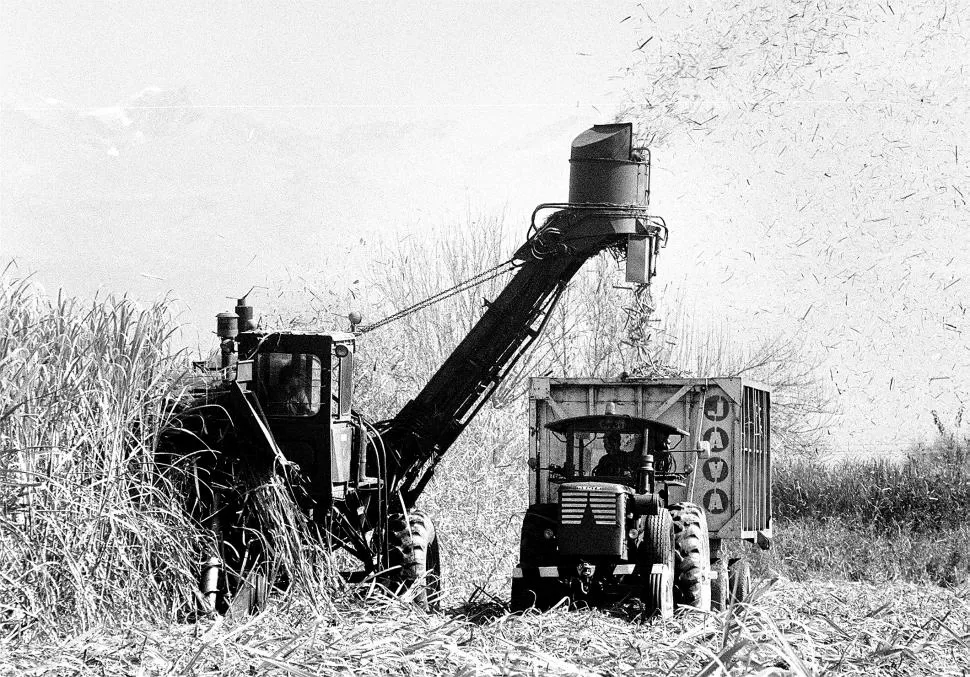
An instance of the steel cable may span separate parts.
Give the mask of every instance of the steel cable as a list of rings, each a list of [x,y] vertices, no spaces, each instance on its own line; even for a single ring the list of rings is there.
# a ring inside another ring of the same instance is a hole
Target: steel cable
[[[371,324],[364,325],[356,329],[355,334],[364,334],[401,319],[413,313],[429,307],[469,289],[473,288],[491,280],[517,267],[514,259],[510,259],[451,287],[441,291],[421,301]]]

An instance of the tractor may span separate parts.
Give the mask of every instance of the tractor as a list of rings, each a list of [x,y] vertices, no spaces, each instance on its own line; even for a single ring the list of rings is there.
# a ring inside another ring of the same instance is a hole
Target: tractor
[[[724,539],[746,540],[767,549],[771,541],[770,464],[770,389],[739,378],[697,379],[553,379],[543,377],[530,380],[529,506],[522,523],[519,563],[512,574],[511,603],[513,610],[546,609],[566,599],[571,604],[603,605],[639,598],[649,612],[669,617],[677,605],[717,611],[733,601],[746,602],[752,585],[747,559],[725,560]],[[689,438],[701,440],[691,446]]]

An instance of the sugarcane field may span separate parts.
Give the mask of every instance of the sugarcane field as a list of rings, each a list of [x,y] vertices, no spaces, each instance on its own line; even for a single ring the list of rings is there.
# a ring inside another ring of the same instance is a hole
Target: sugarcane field
[[[0,649],[0,677],[14,676],[669,675],[970,675],[970,226],[970,5],[960,2],[695,1],[239,2],[42,3],[0,2]]]

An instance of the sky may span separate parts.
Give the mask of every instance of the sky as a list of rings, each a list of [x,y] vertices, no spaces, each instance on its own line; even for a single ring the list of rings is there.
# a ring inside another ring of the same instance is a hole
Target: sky
[[[616,28],[627,3],[498,2],[479,3],[177,2],[134,3],[96,2],[4,3],[6,86],[21,92],[60,92],[62,98],[84,108],[110,105],[148,85],[172,88],[187,85],[204,94],[204,105],[313,106],[341,108],[406,108],[560,106],[589,98],[609,61],[628,56],[629,43]]]
[[[207,248],[210,254],[196,264],[241,273],[216,240],[237,237],[258,256],[239,287],[292,259],[292,243],[262,237],[281,220],[311,248],[325,248],[352,232],[368,239],[413,227],[442,227],[470,209],[504,209],[523,215],[537,202],[565,199],[568,143],[583,127],[612,117],[620,89],[613,85],[634,47],[629,3],[490,2],[486,3],[7,3],[2,3],[4,143],[10,156],[0,203],[4,218],[0,246],[27,264],[57,271],[57,284],[122,286],[142,294],[161,291],[170,276],[150,256],[162,249]],[[36,232],[38,220],[63,230],[94,260],[66,265],[57,258],[58,245]],[[157,138],[136,137],[145,124],[163,127]],[[176,288],[176,295],[194,306],[200,295]],[[132,229],[147,246],[147,251],[129,239]],[[138,113],[156,120],[129,120]]]
[[[834,449],[885,451],[932,433],[931,408],[951,419],[969,395],[968,290],[967,150],[960,147],[968,125],[967,7],[940,2],[907,9],[874,3],[733,2],[286,2],[6,2],[0,8],[0,250],[49,288],[87,295],[101,289],[149,300],[169,294],[179,300],[185,322],[208,329],[209,318],[254,284],[269,288],[282,277],[317,271],[336,256],[350,261],[365,244],[436,232],[472,214],[504,213],[514,232],[523,232],[534,204],[566,199],[569,142],[582,130],[626,110],[653,145],[655,210],[671,225],[671,242],[661,261],[661,276],[699,322],[727,327],[739,343],[779,332],[804,340],[817,351],[842,414],[833,425]]]

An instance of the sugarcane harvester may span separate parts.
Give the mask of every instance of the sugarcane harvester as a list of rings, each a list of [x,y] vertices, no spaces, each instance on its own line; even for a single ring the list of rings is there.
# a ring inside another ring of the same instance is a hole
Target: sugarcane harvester
[[[497,298],[487,303],[483,315],[419,393],[393,417],[373,424],[353,404],[354,353],[358,337],[379,325],[361,326],[359,317],[351,317],[351,333],[266,331],[257,327],[252,307],[242,299],[234,312],[217,317],[222,356],[219,381],[180,417],[174,434],[183,452],[187,444],[205,448],[195,455],[198,472],[200,519],[214,534],[217,546],[203,590],[213,602],[245,577],[259,558],[251,538],[252,525],[239,524],[244,493],[239,477],[272,473],[284,477],[308,521],[327,545],[349,551],[361,565],[351,578],[374,577],[407,589],[419,581],[425,589],[415,598],[422,603],[433,597],[440,570],[436,532],[429,516],[414,507],[441,459],[518,360],[539,337],[551,311],[572,278],[588,259],[609,248],[625,253],[627,281],[647,284],[655,273],[656,258],[668,235],[663,220],[648,214],[650,174],[649,151],[634,148],[631,124],[597,125],[579,135],[572,143],[569,202],[540,204],[533,213],[527,240],[504,266],[515,273]],[[225,570],[218,584],[213,570],[217,564]]]

